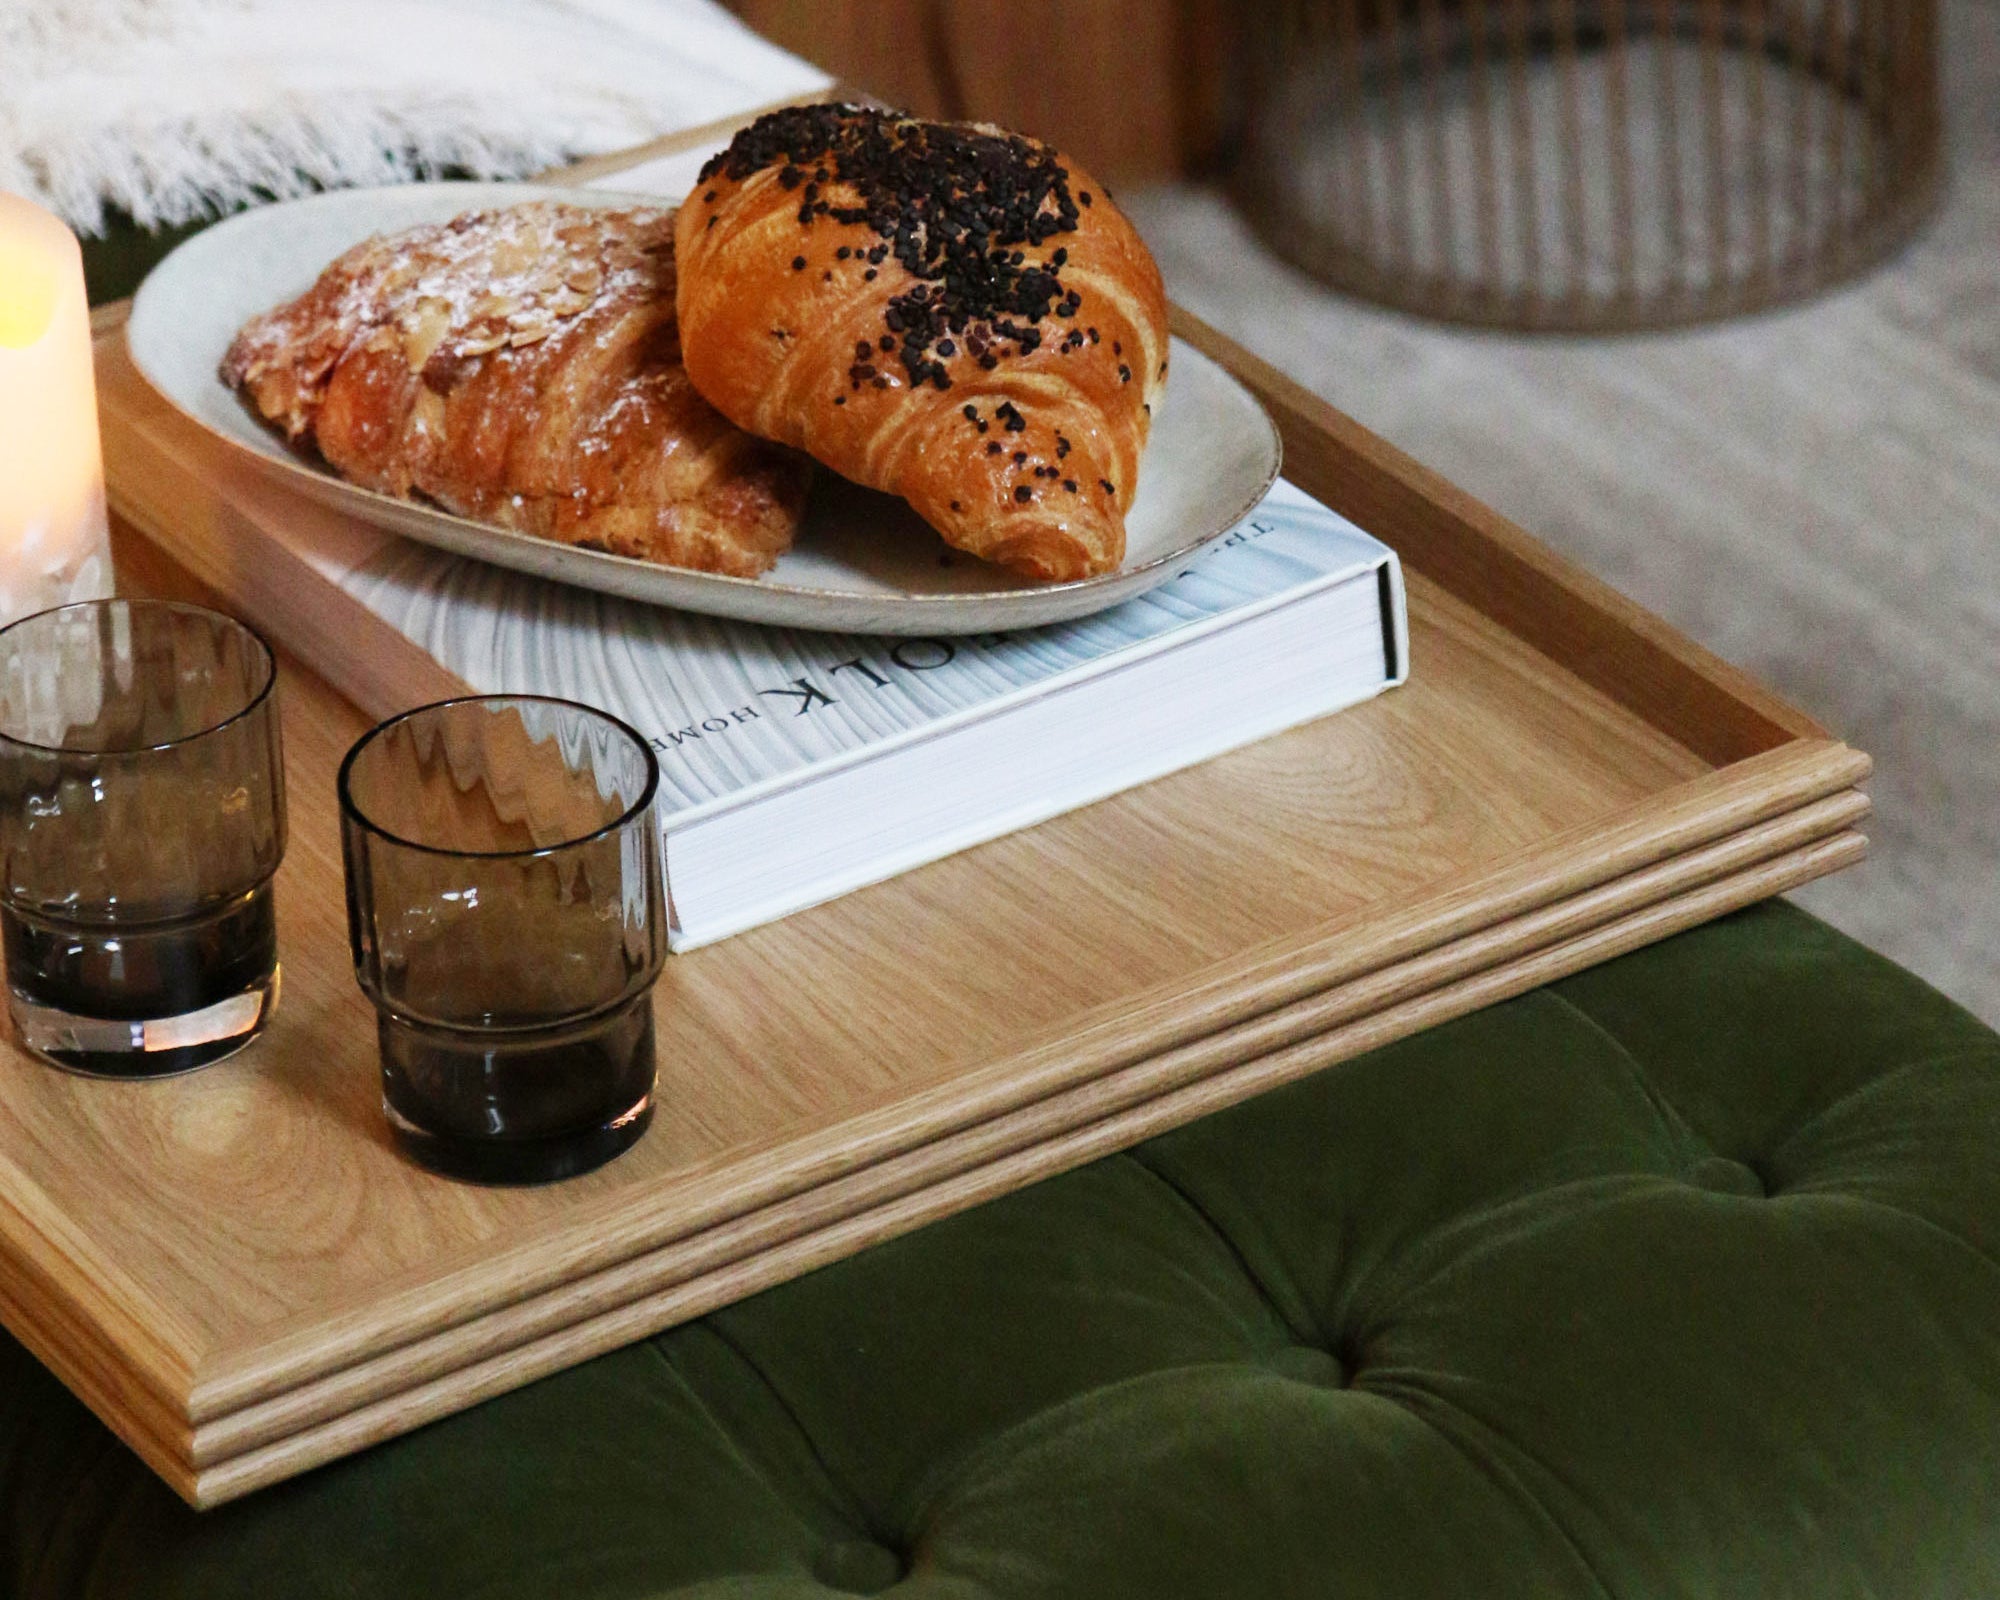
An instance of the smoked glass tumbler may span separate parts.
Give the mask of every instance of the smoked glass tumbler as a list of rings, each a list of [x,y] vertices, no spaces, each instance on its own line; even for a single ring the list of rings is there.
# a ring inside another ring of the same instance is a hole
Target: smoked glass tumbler
[[[591,1170],[634,1144],[650,1120],[656,1074],[650,990],[665,962],[666,915],[655,807],[658,765],[644,738],[615,718],[568,700],[494,695],[442,702],[395,717],[366,734],[349,753],[338,776],[351,943],[359,983],[377,1009],[385,1114],[396,1137],[417,1161],[448,1176],[488,1183],[547,1182]]]
[[[203,1066],[241,1049],[265,1027],[278,1001],[279,977],[272,880],[286,847],[285,797],[274,656],[254,631],[199,606],[157,600],[111,599],[46,610],[0,631],[0,916],[12,1020],[20,1043],[61,1067],[108,1078],[154,1077]]]

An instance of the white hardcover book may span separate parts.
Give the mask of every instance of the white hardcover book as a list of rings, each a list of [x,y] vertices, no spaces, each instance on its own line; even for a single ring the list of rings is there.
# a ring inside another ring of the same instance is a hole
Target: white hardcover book
[[[657,753],[673,948],[681,951],[785,915],[1346,706],[1404,680],[1408,632],[1400,568],[1389,549],[1290,485],[1281,483],[1232,532],[1153,592],[1086,619],[1019,632],[931,640],[864,637],[768,628],[644,605],[544,581],[389,538],[352,565],[330,562],[323,570],[353,596],[480,692],[559,694],[612,711],[646,735]]]

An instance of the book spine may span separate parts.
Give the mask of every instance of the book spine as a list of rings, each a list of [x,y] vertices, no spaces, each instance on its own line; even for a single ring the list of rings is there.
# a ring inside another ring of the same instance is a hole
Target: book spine
[[[1054,780],[1001,809],[912,838],[893,851],[817,878],[804,873],[797,883],[744,902],[719,916],[675,898],[676,854],[702,832],[725,834],[741,823],[744,808],[708,809],[698,818],[677,817],[663,821],[663,848],[670,907],[670,949],[686,951],[830,900],[976,845],[988,842],[1367,699],[1404,681],[1407,671],[1407,610],[1401,572],[1393,553],[1384,550],[1373,560],[1345,571],[1345,585],[1365,584],[1378,626],[1361,650],[1373,654],[1373,675],[1349,693],[1274,702],[1258,712],[1201,720],[1207,732],[1159,739],[1160,756],[1103,772]],[[1047,702],[1109,693],[1105,678],[1143,672],[1162,652],[1149,651],[1139,658],[1113,656],[1091,664],[1095,670],[1064,675],[1008,702],[1007,710],[1032,717]],[[855,762],[824,765],[763,797],[782,806],[804,790],[828,788],[839,794],[858,778]],[[923,742],[949,739],[994,718],[993,708],[982,708],[980,717],[951,719],[867,754],[878,761],[907,753]],[[1266,620],[1271,612],[1330,601],[1343,582],[1331,577],[1285,596],[1280,604],[1229,615],[1238,624]],[[1092,714],[1082,710],[1063,720],[1071,726]],[[1060,744],[1061,730],[1051,730],[1050,738]]]

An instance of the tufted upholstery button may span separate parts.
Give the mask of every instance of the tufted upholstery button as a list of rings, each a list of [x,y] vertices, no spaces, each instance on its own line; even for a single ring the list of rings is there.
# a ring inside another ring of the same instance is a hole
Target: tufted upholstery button
[[[813,1562],[813,1576],[830,1588],[857,1595],[875,1595],[897,1584],[905,1574],[905,1563],[895,1552],[870,1540],[858,1539],[829,1544],[820,1550]]]
[[[1295,1344],[1278,1349],[1265,1359],[1265,1365],[1276,1374],[1295,1382],[1328,1389],[1345,1388],[1350,1381],[1349,1372],[1340,1359],[1329,1351],[1312,1346]]]
[[[1763,1178],[1746,1163],[1717,1155],[1704,1158],[1687,1169],[1684,1179],[1691,1185],[1711,1192],[1749,1198],[1767,1197],[1768,1191]]]

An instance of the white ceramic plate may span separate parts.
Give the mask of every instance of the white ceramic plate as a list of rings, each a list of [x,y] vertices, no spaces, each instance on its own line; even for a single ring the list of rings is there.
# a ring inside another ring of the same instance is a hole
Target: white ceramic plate
[[[307,495],[414,539],[533,574],[644,601],[756,622],[851,632],[935,635],[1035,626],[1100,610],[1170,579],[1199,548],[1224,534],[1256,504],[1278,475],[1282,450],[1275,429],[1255,399],[1225,370],[1183,341],[1174,340],[1168,387],[1156,411],[1137,500],[1127,520],[1128,552],[1119,571],[1079,582],[1035,585],[949,548],[901,502],[821,473],[796,544],[765,576],[752,580],[681,570],[538,539],[354,486],[290,447],[250,412],[216,374],[233,335],[253,315],[303,292],[332,258],[368,235],[449,218],[470,208],[548,196],[590,205],[662,204],[659,198],[531,185],[450,183],[338,192],[249,211],[192,237],[157,267],[138,291],[126,335],[138,370],[179,410]]]

